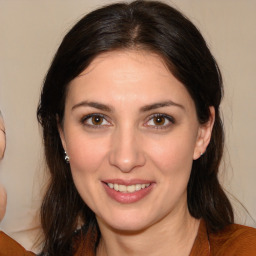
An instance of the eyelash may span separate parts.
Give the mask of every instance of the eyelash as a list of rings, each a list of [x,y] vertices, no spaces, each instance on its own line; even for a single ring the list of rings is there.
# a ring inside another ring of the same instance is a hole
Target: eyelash
[[[147,120],[146,124],[143,125],[154,129],[166,129],[173,124],[175,124],[175,119],[171,116],[165,114],[161,114],[157,113],[159,114],[154,114],[150,116]],[[102,128],[107,126],[111,126],[111,124],[106,116],[102,114],[94,113],[95,114],[90,114],[85,116],[81,119],[81,123],[86,126],[90,128]],[[156,125],[157,124],[151,125],[147,124],[155,118],[164,118],[164,124]],[[102,121],[99,125],[91,123],[93,122],[93,121],[89,119],[96,118],[98,117],[102,119]],[[101,124],[105,122],[107,122],[107,124]],[[88,123],[88,120],[90,120],[90,123]],[[167,122],[169,123],[165,124],[167,120]]]
[[[107,119],[105,115],[96,113],[94,114],[90,114],[85,116],[81,119],[81,123],[84,125],[88,126],[90,128],[101,128],[105,126],[110,126],[111,124]],[[92,120],[91,120],[91,124],[88,123],[88,119],[89,120],[93,118],[94,117],[99,117],[103,119],[103,121],[101,122],[105,122],[104,121],[108,123],[109,124],[103,124],[101,123],[97,125],[98,124],[94,124],[93,125]]]
[[[149,121],[153,121],[154,118],[164,118],[164,125],[155,125],[157,124],[151,125],[144,125],[154,129],[165,129],[169,128],[172,124],[175,124],[175,119],[173,117],[166,114],[154,114],[149,117],[147,122],[145,123],[149,123]],[[167,122],[169,123],[165,124],[167,120]]]

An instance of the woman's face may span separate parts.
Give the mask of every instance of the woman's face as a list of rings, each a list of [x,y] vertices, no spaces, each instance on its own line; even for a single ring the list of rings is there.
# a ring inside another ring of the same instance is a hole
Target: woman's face
[[[187,210],[186,193],[193,159],[197,159],[205,149],[209,140],[211,125],[207,124],[203,126],[198,123],[194,102],[183,85],[169,72],[160,57],[152,53],[141,51],[114,51],[100,55],[76,78],[71,82],[67,94],[63,127],[59,129],[63,145],[70,158],[70,164],[73,177],[76,187],[83,200],[95,213],[100,226],[104,225],[119,230],[141,230],[159,222],[160,220],[178,215]]]

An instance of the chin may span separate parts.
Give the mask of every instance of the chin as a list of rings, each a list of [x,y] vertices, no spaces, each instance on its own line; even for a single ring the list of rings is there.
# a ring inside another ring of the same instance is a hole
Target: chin
[[[114,223],[110,226],[112,230],[113,230],[118,233],[127,233],[125,234],[139,233],[143,231],[149,227],[151,225],[147,225],[146,223],[131,222],[133,221],[129,222],[123,223],[125,222],[119,223]]]
[[[102,216],[102,218],[97,218],[100,226],[101,222],[102,224],[107,226],[113,230],[117,232],[134,233],[138,233],[146,229],[154,223],[153,219],[156,219],[147,215],[149,214],[143,213],[138,213],[138,211],[129,211],[125,210],[127,211],[113,213],[108,216]]]

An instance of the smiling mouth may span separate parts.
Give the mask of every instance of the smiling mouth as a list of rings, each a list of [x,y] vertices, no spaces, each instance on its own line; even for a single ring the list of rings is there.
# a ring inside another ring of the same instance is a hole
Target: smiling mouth
[[[150,186],[150,183],[143,184],[139,184],[129,185],[128,186],[115,183],[106,183],[108,187],[118,192],[125,193],[134,193],[134,192],[142,190]]]

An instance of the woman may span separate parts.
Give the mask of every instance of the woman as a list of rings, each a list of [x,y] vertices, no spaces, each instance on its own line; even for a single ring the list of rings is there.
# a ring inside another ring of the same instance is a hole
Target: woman
[[[223,131],[219,111],[222,94],[222,81],[220,71],[203,38],[194,25],[175,9],[159,2],[137,1],[128,4],[115,4],[97,10],[87,15],[75,25],[65,37],[54,58],[45,80],[37,113],[39,122],[42,126],[46,159],[51,175],[50,183],[41,208],[41,221],[44,234],[44,241],[41,255],[230,255],[253,255],[256,249],[256,231],[251,228],[235,225],[232,207],[218,181],[218,170],[223,150]]]

